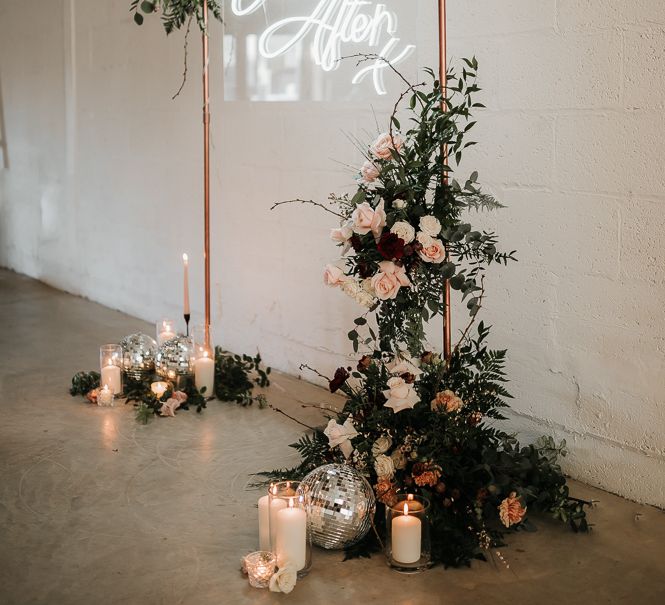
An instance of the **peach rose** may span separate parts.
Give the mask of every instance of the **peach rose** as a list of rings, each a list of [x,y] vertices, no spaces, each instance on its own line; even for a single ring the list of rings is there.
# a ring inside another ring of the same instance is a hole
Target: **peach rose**
[[[368,160],[363,163],[360,172],[363,179],[366,183],[371,183],[375,181],[378,177],[380,172],[376,165],[372,162]]]
[[[390,478],[383,477],[379,477],[374,488],[377,500],[378,500],[384,504],[390,506],[394,505],[397,500],[397,492],[395,486]]]
[[[386,224],[386,216],[384,208],[384,200],[381,200],[374,210],[369,203],[365,202],[357,206],[352,215],[353,231],[360,235],[365,235],[371,231],[374,235],[375,239],[379,238],[383,229]]]
[[[325,267],[323,278],[324,284],[331,287],[339,286],[348,280],[348,277],[344,274],[343,270],[335,265],[327,264]]]
[[[455,393],[449,390],[445,390],[445,391],[437,393],[431,404],[431,409],[434,411],[457,412],[463,407],[463,401]]]
[[[353,223],[349,221],[339,228],[332,229],[330,236],[333,241],[340,243],[345,243],[352,237],[353,233],[353,228],[352,230]]]
[[[402,147],[404,142],[401,136],[395,134],[391,136],[389,133],[381,133],[370,147],[371,153],[376,157],[383,160],[390,160],[392,157],[392,150],[394,149],[399,152]]]
[[[419,232],[416,238],[418,242],[422,244],[422,249],[418,251],[419,256],[426,262],[435,263],[440,263],[444,261],[446,256],[446,252],[444,244],[439,239],[433,238],[425,233]]]
[[[517,496],[516,492],[511,492],[508,497],[504,499],[498,507],[500,519],[506,528],[521,522],[525,516],[527,508],[522,506],[521,502]]]
[[[391,261],[383,261],[379,263],[379,272],[371,278],[371,284],[376,295],[380,300],[394,299],[402,286],[409,287],[411,283],[404,268]]]

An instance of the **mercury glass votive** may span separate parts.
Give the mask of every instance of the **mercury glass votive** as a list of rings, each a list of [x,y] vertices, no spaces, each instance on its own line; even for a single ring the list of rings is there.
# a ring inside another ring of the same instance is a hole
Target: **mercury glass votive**
[[[386,555],[389,566],[398,571],[405,573],[414,573],[428,569],[431,565],[431,555],[429,511],[429,501],[425,498],[408,494],[392,506],[386,506]]]
[[[275,571],[277,564],[277,558],[272,552],[264,551],[259,551],[248,554],[245,558],[245,565],[250,585],[256,588],[267,588],[271,578]]]
[[[112,389],[107,384],[98,390],[97,397],[97,402],[98,406],[105,407],[114,407],[114,394]]]

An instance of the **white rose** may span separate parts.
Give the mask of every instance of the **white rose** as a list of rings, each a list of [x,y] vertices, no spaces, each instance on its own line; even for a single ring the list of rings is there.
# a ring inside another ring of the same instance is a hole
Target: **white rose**
[[[297,581],[297,571],[294,564],[287,562],[276,571],[272,576],[269,583],[269,589],[273,592],[281,592],[287,594],[291,592],[295,586]]]
[[[383,391],[384,395],[388,400],[384,406],[391,408],[396,413],[403,410],[413,408],[420,400],[412,385],[408,384],[401,377],[393,377],[387,381],[388,390]]]
[[[389,450],[393,442],[391,437],[387,435],[383,435],[377,439],[372,446],[371,450],[374,457],[378,457],[379,455],[384,454]]]
[[[415,230],[413,226],[408,223],[404,221],[396,221],[390,230],[393,233],[403,240],[405,244],[411,243],[415,238]]]
[[[383,478],[391,478],[394,476],[395,470],[393,463],[392,458],[383,454],[376,457],[374,467],[376,473],[378,477]]]
[[[429,215],[427,216],[421,217],[419,224],[420,230],[428,235],[432,237],[438,236],[441,230],[441,225],[438,219],[433,216]]]
[[[393,201],[393,206],[397,209],[403,209],[407,206],[407,202],[405,200],[401,199],[397,199]]]
[[[330,448],[339,447],[346,459],[353,453],[353,447],[350,440],[359,435],[353,424],[351,416],[349,416],[342,426],[333,419],[330,419],[324,433],[328,439]]]
[[[399,376],[406,373],[413,374],[414,376],[418,376],[422,374],[422,369],[421,371],[417,364],[419,362],[408,356],[403,357],[397,357],[390,368],[391,373]]]

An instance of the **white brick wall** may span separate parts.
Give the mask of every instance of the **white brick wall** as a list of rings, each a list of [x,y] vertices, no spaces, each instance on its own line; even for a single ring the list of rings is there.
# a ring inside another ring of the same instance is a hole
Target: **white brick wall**
[[[451,59],[475,54],[479,60],[484,110],[475,131],[479,143],[464,161],[509,208],[495,215],[472,217],[500,234],[506,248],[518,248],[519,264],[495,270],[488,282],[486,320],[494,325],[494,344],[509,347],[515,426],[527,439],[543,432],[568,440],[572,451],[565,468],[579,478],[635,499],[665,506],[665,439],[663,350],[665,346],[663,248],[665,171],[661,168],[665,145],[665,4],[655,0],[448,0]],[[169,101],[182,73],[180,37],[166,39],[155,22],[140,30],[131,23],[126,0],[89,3],[83,0],[6,0],[0,4],[0,73],[12,168],[0,174],[0,263],[146,319],[180,314],[180,253],[186,249],[194,259],[200,249],[200,112],[197,41],[192,42],[190,82],[177,102]],[[271,365],[295,374],[304,360],[329,373],[351,351],[345,336],[356,309],[342,294],[323,289],[320,266],[334,258],[326,215],[302,209],[267,210],[273,201],[298,196],[320,198],[349,187],[351,174],[335,161],[356,165],[360,157],[343,134],[365,138],[391,107],[390,99],[368,98],[350,103],[223,103],[220,68],[213,67],[213,304],[216,338],[232,350],[251,351],[258,345]],[[434,65],[436,58],[435,0],[419,0],[417,43],[421,62]],[[201,266],[192,263],[193,307],[201,309]],[[222,65],[218,28],[213,28],[212,66]],[[432,343],[440,343],[440,322],[430,329]],[[455,327],[465,320],[463,310],[455,309]]]

